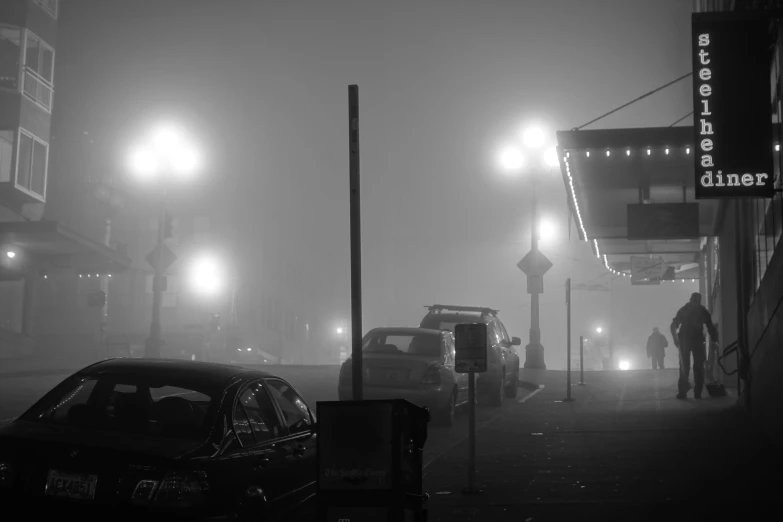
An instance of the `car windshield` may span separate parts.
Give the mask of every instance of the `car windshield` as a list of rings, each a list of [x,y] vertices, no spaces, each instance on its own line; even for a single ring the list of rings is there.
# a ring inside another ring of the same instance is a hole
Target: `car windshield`
[[[196,383],[174,379],[152,381],[143,376],[122,374],[81,375],[77,374],[57,386],[22,416],[22,420],[85,428],[95,430],[154,436],[202,440],[207,436],[214,417],[213,403],[218,394]]]
[[[363,344],[363,352],[372,353],[384,353],[414,355],[425,356],[433,356],[438,357],[441,353],[441,339],[439,334],[419,334],[385,333],[372,334]]]

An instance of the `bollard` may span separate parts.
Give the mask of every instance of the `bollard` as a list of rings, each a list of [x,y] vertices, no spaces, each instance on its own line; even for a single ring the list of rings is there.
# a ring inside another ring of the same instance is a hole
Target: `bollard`
[[[574,400],[571,396],[571,280],[569,277],[566,282],[566,293],[567,315],[567,392],[567,396],[564,402],[571,402]]]

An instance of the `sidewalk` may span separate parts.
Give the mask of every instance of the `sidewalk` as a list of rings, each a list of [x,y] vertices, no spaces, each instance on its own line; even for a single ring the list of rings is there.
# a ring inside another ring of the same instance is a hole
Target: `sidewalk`
[[[431,463],[424,471],[425,492],[429,494],[430,522],[494,520],[519,522],[613,520],[761,520],[765,505],[772,506],[780,490],[771,488],[768,482],[775,481],[780,485],[778,461],[769,453],[762,453],[764,439],[749,428],[733,397],[713,398],[679,400],[675,398],[677,370],[585,373],[586,386],[572,385],[573,402],[562,402],[566,395],[565,372],[523,370],[519,378],[545,385],[543,389],[477,433],[477,482],[484,492],[470,496],[460,493],[467,484],[467,441]],[[767,484],[757,474],[767,471]]]

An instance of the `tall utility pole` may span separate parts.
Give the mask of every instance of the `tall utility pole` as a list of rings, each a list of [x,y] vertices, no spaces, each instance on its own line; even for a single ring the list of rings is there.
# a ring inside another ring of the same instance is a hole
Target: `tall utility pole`
[[[360,190],[359,111],[358,85],[349,85],[349,139],[350,161],[349,165],[350,193],[351,294],[352,364],[352,390],[353,400],[363,400],[363,390],[362,329],[361,229]]]
[[[153,259],[154,274],[152,287],[153,301],[152,316],[149,335],[145,343],[145,357],[152,358],[159,358],[161,354],[161,308],[164,276],[163,259],[162,255],[165,247],[165,231],[166,221],[165,198],[165,187],[163,191],[163,196],[160,207],[156,246],[153,252],[157,252]]]
[[[531,250],[517,265],[527,276],[527,290],[531,297],[531,323],[529,335],[529,343],[526,347],[526,355],[524,367],[530,369],[546,369],[544,358],[544,348],[541,342],[539,305],[539,296],[543,291],[543,276],[553,265],[538,249],[537,204],[537,187],[534,179],[533,186],[531,227]]]

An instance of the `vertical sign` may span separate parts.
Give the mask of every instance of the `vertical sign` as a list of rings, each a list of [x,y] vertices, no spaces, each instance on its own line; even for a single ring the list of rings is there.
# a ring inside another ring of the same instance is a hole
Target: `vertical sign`
[[[773,143],[770,76],[771,50],[770,21],[755,13],[697,13],[692,15],[692,42],[693,62],[695,199],[761,197],[772,197],[774,180],[773,161]]]

